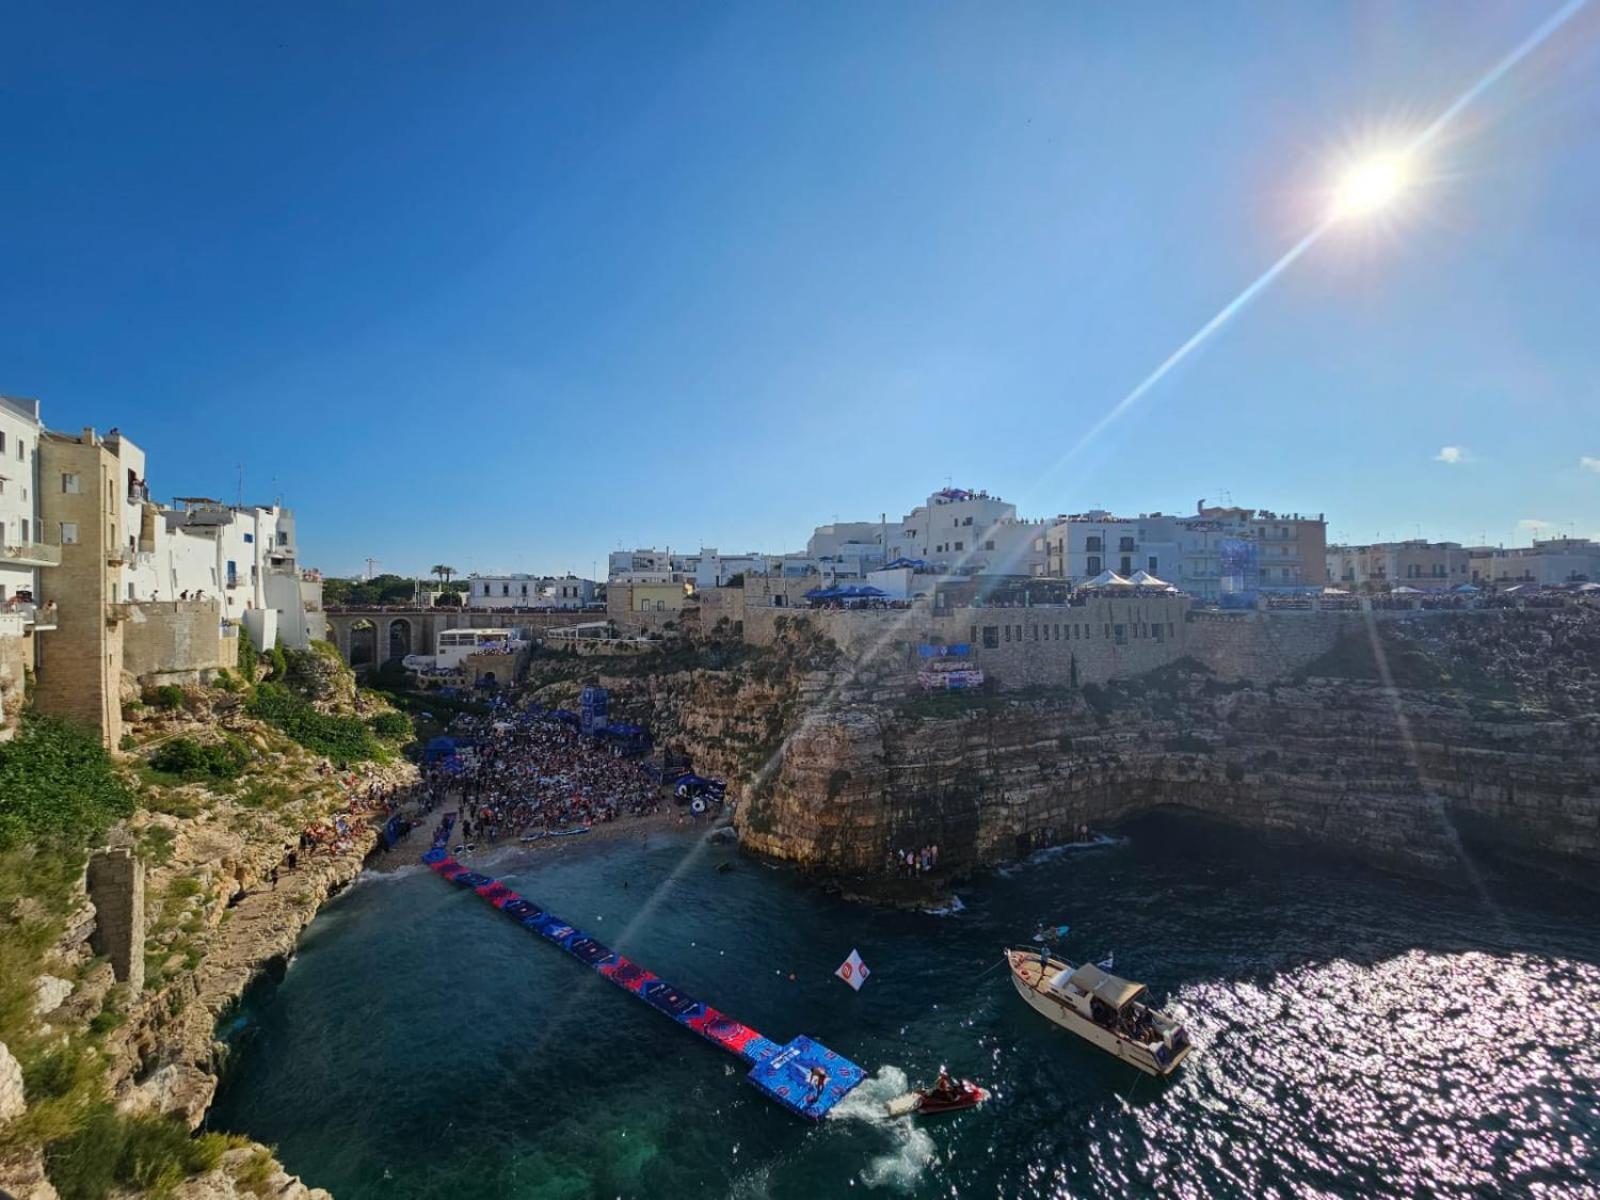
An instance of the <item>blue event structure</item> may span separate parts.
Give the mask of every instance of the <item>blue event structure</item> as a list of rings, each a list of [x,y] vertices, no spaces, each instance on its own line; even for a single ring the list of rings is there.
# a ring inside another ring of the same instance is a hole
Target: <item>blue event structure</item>
[[[700,1036],[751,1064],[746,1080],[771,1099],[791,1111],[814,1120],[820,1119],[866,1078],[864,1069],[803,1034],[781,1046],[758,1032],[698,1000],[523,897],[494,878],[470,870],[452,858],[447,848],[456,815],[445,814],[422,861],[435,873],[458,886],[471,889],[511,919],[546,939],[615,984]]]

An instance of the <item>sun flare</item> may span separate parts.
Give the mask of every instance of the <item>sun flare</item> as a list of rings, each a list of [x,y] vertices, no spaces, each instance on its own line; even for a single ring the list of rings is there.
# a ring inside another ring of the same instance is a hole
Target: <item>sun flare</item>
[[[1410,184],[1410,172],[1405,159],[1394,155],[1384,155],[1363,160],[1352,165],[1341,178],[1334,192],[1331,215],[1341,218],[1369,215],[1392,205]]]

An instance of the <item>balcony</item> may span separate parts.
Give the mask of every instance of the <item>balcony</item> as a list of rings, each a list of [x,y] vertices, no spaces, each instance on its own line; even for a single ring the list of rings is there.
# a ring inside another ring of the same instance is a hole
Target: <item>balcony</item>
[[[26,630],[35,632],[56,630],[57,607],[54,601],[39,604],[28,601],[14,601],[0,605],[0,615],[11,615],[20,616]]]
[[[60,546],[29,542],[0,546],[0,563],[31,567],[50,567],[59,566],[62,560],[62,554]]]

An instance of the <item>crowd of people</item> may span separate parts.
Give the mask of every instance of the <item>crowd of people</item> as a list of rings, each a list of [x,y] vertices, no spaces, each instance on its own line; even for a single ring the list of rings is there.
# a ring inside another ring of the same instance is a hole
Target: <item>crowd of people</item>
[[[898,849],[890,852],[888,865],[890,871],[898,874],[903,877],[911,877],[927,874],[937,870],[939,859],[939,847],[935,844],[931,844],[915,849]]]
[[[511,720],[488,717],[460,717],[451,725],[451,734],[463,743],[455,756],[425,769],[421,786],[431,798],[450,792],[460,799],[462,819],[460,831],[464,842],[496,842],[614,821],[623,815],[641,816],[662,811],[659,784],[641,762],[581,736],[573,727],[550,719]]]

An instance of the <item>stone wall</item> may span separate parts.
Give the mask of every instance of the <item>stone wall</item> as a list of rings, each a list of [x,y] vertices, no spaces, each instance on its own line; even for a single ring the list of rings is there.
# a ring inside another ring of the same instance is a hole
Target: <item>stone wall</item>
[[[237,665],[238,636],[223,636],[219,603],[214,600],[196,601],[142,601],[130,606],[123,641],[123,668],[143,686],[208,682],[219,668],[233,669]]]
[[[95,953],[109,958],[117,981],[128,983],[130,993],[137,996],[144,986],[145,897],[143,864],[127,849],[101,850],[90,857],[86,882],[89,897],[95,908],[96,920],[90,942]]]
[[[971,659],[1002,691],[1031,687],[1065,687],[1137,675],[1171,663],[1185,655],[1187,597],[1154,597],[1096,598],[1074,605],[934,610],[919,602],[908,609],[866,610],[793,610],[785,608],[746,607],[744,640],[759,645],[773,645],[783,626],[803,620],[835,642],[850,663],[869,662],[905,673],[907,684],[919,664],[918,645],[931,642],[969,645]]]
[[[14,731],[24,702],[26,673],[33,665],[33,635],[25,633],[21,616],[0,614],[0,741],[9,738]]]

